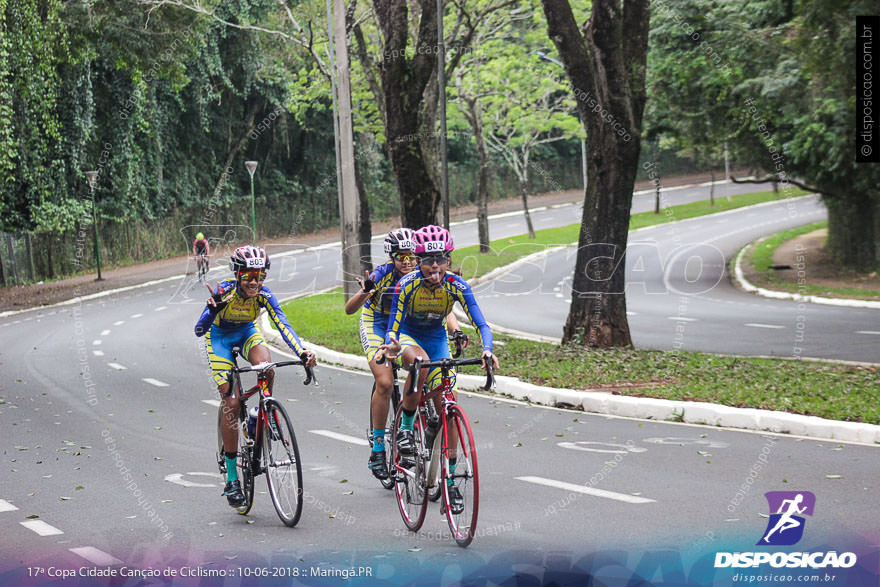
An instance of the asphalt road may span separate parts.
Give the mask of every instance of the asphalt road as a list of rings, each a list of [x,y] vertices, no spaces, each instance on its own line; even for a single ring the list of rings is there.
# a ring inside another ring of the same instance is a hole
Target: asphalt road
[[[361,582],[498,584],[518,574],[525,583],[580,583],[588,572],[610,584],[635,576],[698,584],[733,584],[730,569],[711,569],[711,559],[718,550],[754,550],[767,525],[766,490],[808,490],[816,494],[816,506],[799,549],[854,549],[870,565],[880,512],[870,504],[877,489],[877,447],[803,439],[665,422],[631,420],[527,405],[503,399],[463,393],[462,403],[473,421],[482,478],[478,536],[468,550],[456,548],[435,503],[420,534],[406,532],[391,496],[368,473],[365,434],[370,377],[327,367],[318,368],[321,386],[304,388],[294,368],[279,372],[276,394],[290,410],[297,430],[305,472],[305,509],[299,526],[288,530],[276,517],[262,478],[252,514],[242,518],[225,505],[214,461],[216,392],[206,371],[201,342],[191,332],[205,298],[198,289],[174,279],[121,293],[0,318],[0,399],[0,421],[5,427],[0,480],[0,584],[103,584],[94,577],[61,578],[62,571],[96,573],[115,568],[117,584],[144,584],[143,577],[118,574],[145,570],[188,575],[177,584],[231,585],[272,583],[255,575],[281,573],[276,582],[341,583],[349,568]],[[334,280],[315,265],[334,272],[338,253],[329,248],[285,257],[273,270],[272,290],[288,294],[298,288],[321,288]]]
[[[825,219],[828,213],[815,195],[645,228],[630,234],[626,262],[626,294],[630,328],[636,348],[671,350],[676,349],[732,354],[832,359],[880,363],[880,310],[851,308],[769,299],[743,293],[731,285],[727,269],[729,262],[742,247],[761,236]],[[576,247],[569,247],[521,267],[474,290],[489,321],[500,326],[560,338],[571,300],[571,283]]]

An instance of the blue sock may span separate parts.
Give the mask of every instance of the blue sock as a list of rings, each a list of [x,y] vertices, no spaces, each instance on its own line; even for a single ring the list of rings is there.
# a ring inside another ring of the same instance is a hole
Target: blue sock
[[[385,429],[373,429],[373,446],[372,450],[375,452],[384,452],[385,449],[384,442]]]
[[[237,459],[236,457],[229,458],[231,457],[226,456],[225,459],[226,459],[227,481],[230,482],[236,481],[238,480],[236,463]]]
[[[454,486],[454,481],[453,479],[455,471],[456,465],[456,458],[449,458],[449,478],[447,479],[447,483],[450,487]]]
[[[413,425],[415,413],[415,410],[409,411],[404,408],[401,418],[401,430],[413,430]]]

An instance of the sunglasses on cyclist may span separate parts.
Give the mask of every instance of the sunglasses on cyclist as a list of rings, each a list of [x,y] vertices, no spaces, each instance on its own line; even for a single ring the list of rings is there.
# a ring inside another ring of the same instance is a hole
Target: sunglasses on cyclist
[[[393,260],[404,262],[416,262],[416,259],[415,255],[408,253],[403,254],[401,253],[392,253],[391,256]]]
[[[266,271],[252,270],[250,271],[243,271],[239,273],[239,279],[244,282],[255,281],[264,281],[267,275]]]
[[[419,263],[422,265],[432,265],[435,263],[442,265],[448,263],[450,259],[449,255],[429,255],[419,257]]]

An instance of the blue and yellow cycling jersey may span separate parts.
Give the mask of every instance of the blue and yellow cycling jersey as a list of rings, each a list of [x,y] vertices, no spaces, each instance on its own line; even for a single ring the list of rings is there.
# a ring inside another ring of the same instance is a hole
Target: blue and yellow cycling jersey
[[[386,335],[386,343],[390,343],[390,335],[392,331],[399,340],[402,329],[409,334],[429,333],[443,328],[444,319],[451,311],[456,301],[460,304],[465,312],[470,323],[478,328],[483,350],[492,350],[492,334],[474,297],[473,292],[465,280],[455,274],[447,273],[441,283],[433,290],[418,269],[400,279],[397,285],[392,303],[392,311]]]
[[[395,270],[394,262],[392,261],[376,267],[370,275],[370,279],[375,284],[375,288],[364,305],[364,308],[374,312],[388,315],[391,311],[391,306],[395,287],[401,276],[399,272]]]
[[[204,336],[209,330],[230,331],[237,330],[256,322],[261,310],[265,309],[287,345],[299,356],[304,350],[302,343],[285,316],[278,303],[277,299],[269,289],[263,286],[256,297],[248,299],[240,294],[235,280],[227,280],[219,283],[219,290],[224,291],[222,301],[229,302],[222,310],[214,314],[207,306],[195,326],[195,336]]]

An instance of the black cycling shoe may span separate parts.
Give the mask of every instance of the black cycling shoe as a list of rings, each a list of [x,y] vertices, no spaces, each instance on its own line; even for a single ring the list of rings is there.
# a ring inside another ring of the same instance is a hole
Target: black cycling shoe
[[[236,479],[235,481],[227,482],[225,486],[223,494],[227,497],[228,504],[232,507],[238,508],[245,504],[245,497],[242,491],[240,481]]]
[[[388,478],[388,473],[386,464],[385,451],[372,451],[368,463],[369,468],[377,479],[384,480]]]
[[[456,515],[461,514],[464,510],[464,499],[457,487],[453,485],[448,488],[449,499],[450,503],[448,504],[452,513]]]
[[[413,455],[415,452],[415,446],[414,431],[410,429],[403,429],[399,431],[397,439],[397,446],[398,450],[401,455]]]

